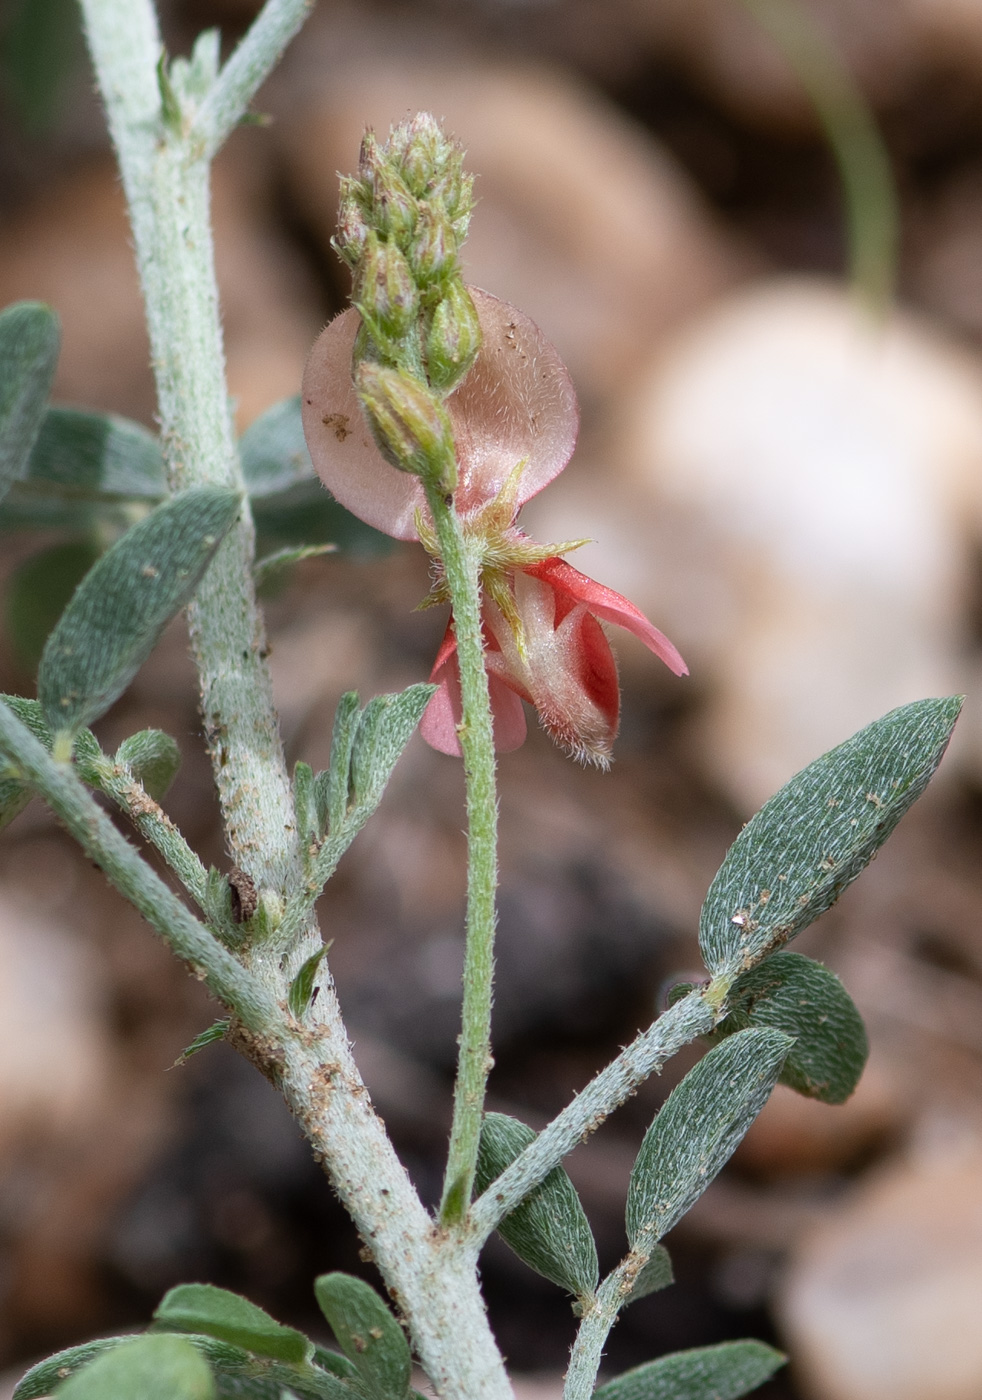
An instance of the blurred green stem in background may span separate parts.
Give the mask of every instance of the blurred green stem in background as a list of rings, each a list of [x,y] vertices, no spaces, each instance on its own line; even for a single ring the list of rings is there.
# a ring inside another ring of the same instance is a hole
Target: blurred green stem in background
[[[877,314],[886,313],[894,297],[899,240],[899,221],[896,193],[887,150],[867,101],[836,48],[802,0],[742,0],[747,9],[772,38],[808,95],[830,146],[842,183],[846,214],[851,281],[864,302]]]
[[[76,0],[0,0],[0,83],[7,102],[14,110],[30,135],[43,134],[60,116],[67,80],[85,57]]]

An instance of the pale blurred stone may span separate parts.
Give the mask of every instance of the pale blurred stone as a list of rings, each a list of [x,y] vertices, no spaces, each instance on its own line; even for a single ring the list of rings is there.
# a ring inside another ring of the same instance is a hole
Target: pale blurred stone
[[[749,812],[806,763],[897,704],[960,689],[971,544],[982,532],[982,374],[976,361],[950,346],[923,324],[898,315],[881,325],[870,320],[838,286],[815,281],[783,280],[753,286],[687,329],[641,378],[617,419],[611,457],[630,473],[642,500],[632,502],[639,583],[647,570],[648,586],[630,594],[667,630],[712,693],[703,733],[707,760]],[[610,493],[580,477],[580,495]],[[601,575],[618,588],[624,578]]]
[[[48,920],[5,895],[0,898],[0,1159],[9,1154],[27,1139],[77,1133],[101,1105],[108,1060],[108,1045],[101,1021],[103,1012],[98,986],[85,950],[69,929]]]
[[[982,1329],[978,1326],[982,1293],[982,1155],[974,1154],[906,1164],[865,1185],[842,1212],[803,1241],[794,1253],[778,1302],[787,1344],[806,1392],[818,1400],[976,1400],[982,1392]]]
[[[639,353],[741,276],[745,262],[713,224],[691,183],[665,152],[595,93],[547,68],[481,65],[466,61],[396,66],[377,59],[334,71],[323,92],[282,125],[282,141],[292,187],[325,249],[336,224],[337,171],[354,171],[365,126],[387,135],[390,126],[418,109],[432,110],[467,149],[467,168],[477,173],[477,207],[462,259],[468,280],[519,306],[545,330],[567,362],[581,394],[603,393],[630,373]]]

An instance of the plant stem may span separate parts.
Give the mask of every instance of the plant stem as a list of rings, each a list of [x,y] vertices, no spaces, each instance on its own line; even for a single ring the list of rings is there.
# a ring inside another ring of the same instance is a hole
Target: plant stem
[[[89,856],[101,867],[113,885],[127,898],[224,1003],[230,1007],[245,1025],[256,1031],[268,1024],[276,1003],[265,988],[201,924],[162,881],[112,823],[69,767],[55,762],[44,747],[5,705],[0,704],[0,749],[14,761],[24,778],[42,795]]]
[[[593,1392],[603,1353],[604,1346],[626,1296],[625,1275],[631,1259],[629,1255],[603,1282],[598,1290],[594,1303],[581,1320],[572,1349],[564,1386],[564,1400],[588,1400]]]
[[[470,1230],[482,1243],[501,1221],[580,1142],[588,1136],[653,1073],[659,1073],[664,1063],[687,1043],[711,1030],[719,1015],[696,990],[676,1003],[603,1069],[563,1111],[530,1144],[471,1207]]]
[[[137,780],[120,765],[108,761],[98,769],[99,786],[119,807],[140,833],[154,847],[201,909],[205,906],[207,873],[196,853],[192,850],[177,827]]]
[[[226,64],[197,112],[190,134],[191,142],[201,141],[203,157],[210,160],[242,118],[252,98],[291,40],[299,30],[313,7],[315,0],[268,0]]]
[[[458,732],[464,763],[468,825],[468,881],[462,1022],[451,1134],[441,1207],[441,1221],[446,1225],[459,1223],[466,1217],[473,1189],[488,1073],[492,1065],[490,1031],[494,963],[495,895],[497,884],[497,807],[493,729],[483,644],[479,558],[468,548],[455,509],[436,489],[427,489],[447,585],[451,596],[461,688],[462,720]]]
[[[209,162],[163,121],[156,71],[162,44],[150,0],[81,0],[88,38],[119,159],[146,305],[165,460],[172,489],[199,483],[243,487],[228,401],[209,215]],[[262,888],[285,892],[301,878],[291,791],[273,706],[262,619],[256,605],[251,575],[255,533],[246,507],[206,574],[189,612],[192,647],[200,676],[203,714],[232,859]],[[228,121],[232,93],[247,102],[248,83],[230,83],[222,111]],[[255,52],[246,67],[254,79],[259,70]],[[274,8],[282,15],[286,0],[277,0]],[[267,71],[277,54],[268,53]]]

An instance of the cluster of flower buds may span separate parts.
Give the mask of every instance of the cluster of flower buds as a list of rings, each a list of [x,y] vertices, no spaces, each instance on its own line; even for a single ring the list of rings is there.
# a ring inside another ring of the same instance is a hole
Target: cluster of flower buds
[[[443,402],[470,370],[480,349],[482,333],[474,302],[462,279],[458,256],[473,208],[472,178],[462,171],[462,150],[443,134],[435,120],[425,112],[397,126],[382,145],[368,132],[362,145],[358,174],[342,181],[339,229],[333,245],[354,273],[352,300],[362,319],[354,350],[354,378],[381,453],[393,466],[419,476],[447,493],[455,488],[453,439]]]

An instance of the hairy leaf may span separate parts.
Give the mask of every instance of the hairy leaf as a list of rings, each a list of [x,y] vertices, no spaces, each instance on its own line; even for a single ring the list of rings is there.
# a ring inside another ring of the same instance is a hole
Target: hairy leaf
[[[231,1023],[230,1018],[220,1018],[196,1036],[185,1049],[175,1062],[175,1067],[181,1065],[198,1052],[210,1045],[224,1040]]]
[[[209,1284],[185,1284],[169,1290],[154,1313],[155,1322],[170,1330],[205,1334],[262,1356],[290,1362],[308,1361],[313,1355],[313,1345],[303,1333],[278,1323],[262,1309],[239,1295]]]
[[[366,706],[360,719],[351,752],[351,792],[354,805],[361,809],[374,810],[380,800],[394,768],[416,728],[436,687],[428,684],[415,684],[400,693],[376,696]]]
[[[134,734],[123,741],[116,753],[114,762],[128,768],[150,797],[158,803],[165,796],[181,765],[181,752],[175,740],[169,735],[157,729],[145,729]]]
[[[594,1400],[737,1400],[763,1384],[787,1359],[779,1352],[759,1341],[732,1342],[675,1353],[635,1368],[600,1387],[594,1394]]]
[[[404,1333],[384,1301],[368,1284],[352,1276],[337,1272],[321,1276],[315,1281],[314,1288],[318,1303],[345,1355],[355,1368],[362,1383],[376,1400],[406,1400],[410,1390],[411,1355]]]
[[[314,790],[318,830],[336,833],[344,823],[348,810],[350,795],[350,775],[352,750],[360,718],[358,693],[350,690],[341,696],[335,713],[329,766],[327,770],[317,775]]]
[[[738,975],[787,942],[832,905],[844,888],[860,873],[926,785],[941,760],[963,701],[958,696],[914,702],[892,711],[805,768],[763,806],[735,840],[708,892],[700,920],[700,943],[707,966],[714,975]]]
[[[239,510],[239,497],[230,490],[202,487],[176,495],[125,534],[98,562],[81,583],[45,646],[38,677],[38,693],[52,731],[71,734],[105,712],[124,690],[152,650],[168,621],[189,601]]]
[[[837,976],[819,963],[794,952],[775,953],[736,981],[729,996],[730,1012],[713,1035],[723,1038],[749,1026],[770,1026],[796,1038],[780,1073],[780,1081],[802,1094],[832,1104],[843,1103],[855,1089],[868,1056],[868,1041],[860,1014]]]
[[[498,1232],[515,1253],[530,1267],[578,1298],[590,1298],[595,1291],[598,1279],[598,1263],[593,1234],[574,1186],[562,1167],[558,1167],[498,1225]],[[500,1113],[487,1113],[482,1125],[475,1185],[477,1195],[484,1192],[536,1137],[534,1130],[518,1120]]]
[[[305,850],[313,839],[319,835],[314,799],[314,775],[310,765],[302,761],[295,763],[293,779],[293,796],[298,836],[301,848]]]
[[[142,1400],[215,1400],[215,1388],[210,1367],[202,1355],[189,1341],[176,1336],[149,1335],[123,1341],[118,1346],[98,1356],[58,1387],[57,1396],[66,1400],[134,1400],[138,1396]]]
[[[26,470],[19,485],[66,499],[162,500],[168,492],[160,441],[140,424],[118,416],[53,405],[47,409]]]
[[[40,428],[58,357],[60,334],[58,319],[52,309],[38,302],[19,302],[0,312],[0,499],[4,496],[26,465]]]
[[[313,479],[314,473],[303,432],[299,395],[279,401],[267,410],[246,429],[239,444],[243,473],[250,496],[261,497],[283,492],[301,481]]]
[[[287,998],[290,1011],[298,1020],[302,1020],[306,1014],[311,1002],[316,974],[321,961],[328,950],[328,945],[324,945],[305,961],[291,983]]]
[[[691,1207],[728,1160],[771,1093],[792,1042],[789,1036],[772,1029],[743,1030],[708,1052],[671,1093],[648,1130],[631,1174],[626,1215],[628,1237],[632,1246],[662,1238]]]

